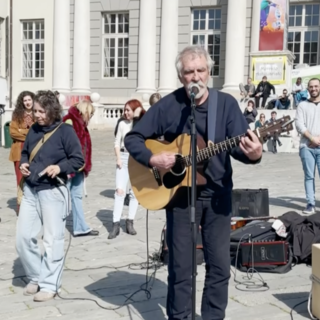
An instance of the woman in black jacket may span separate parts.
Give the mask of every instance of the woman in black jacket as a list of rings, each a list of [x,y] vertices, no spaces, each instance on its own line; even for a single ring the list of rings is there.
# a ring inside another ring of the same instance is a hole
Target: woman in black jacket
[[[61,122],[61,106],[52,91],[39,91],[34,98],[34,115],[36,122],[30,129],[25,141],[21,156],[20,169],[25,181],[23,188],[24,193],[21,204],[17,225],[16,248],[28,279],[29,283],[24,290],[24,295],[34,295],[34,301],[42,302],[54,298],[61,285],[61,279],[64,257],[64,239],[66,219],[70,211],[68,191],[66,185],[67,175],[77,172],[84,164],[81,146],[78,138],[72,126]],[[37,238],[43,228],[43,243],[45,251],[42,257]]]

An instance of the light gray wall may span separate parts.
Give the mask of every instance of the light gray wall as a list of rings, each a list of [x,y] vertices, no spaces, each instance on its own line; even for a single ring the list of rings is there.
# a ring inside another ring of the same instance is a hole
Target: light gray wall
[[[70,0],[70,40],[71,38],[70,43],[70,87],[72,90],[73,82],[73,49],[74,31],[74,4],[75,0]]]
[[[102,97],[130,97],[135,92],[137,85],[138,55],[138,44],[139,10],[140,0],[91,0],[90,24],[91,32],[90,55],[90,84],[92,92],[98,91]],[[103,60],[102,35],[102,12],[118,12],[120,11],[129,12],[129,64],[128,79],[106,79],[102,78]]]
[[[245,56],[244,75],[244,80],[243,80],[246,84],[247,80],[247,79],[250,75],[250,64],[251,58],[250,60],[251,42],[251,37],[252,17],[252,10],[253,10],[252,6],[252,2],[257,0],[247,0],[247,2],[246,7],[247,5],[246,14],[246,31],[245,50]]]
[[[213,77],[208,85],[220,89],[221,89],[224,83],[226,60],[225,62],[226,52],[226,34],[227,22],[228,0],[179,0],[179,51],[191,43],[191,38],[190,34],[191,28],[191,11],[195,8],[205,8],[216,7],[221,8],[222,17],[221,22],[221,33],[220,56],[220,72],[218,77]],[[244,77],[245,79],[249,76],[250,62],[250,39],[251,27],[252,5],[252,0],[246,0],[247,13],[246,17],[246,39],[245,44],[246,48],[245,53]]]
[[[228,0],[179,0],[179,51],[183,49],[186,46],[191,44],[191,13],[192,9],[197,8],[203,8],[216,7],[221,8],[222,19],[221,20],[221,32],[220,55],[220,72],[218,77],[214,77],[210,79],[209,85],[210,87],[221,88],[224,83],[225,61],[226,35],[226,22],[227,14]],[[181,83],[178,81],[179,87]]]

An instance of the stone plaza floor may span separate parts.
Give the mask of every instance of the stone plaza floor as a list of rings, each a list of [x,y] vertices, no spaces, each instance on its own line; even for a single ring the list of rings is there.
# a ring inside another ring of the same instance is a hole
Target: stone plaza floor
[[[93,169],[86,183],[87,195],[84,199],[85,217],[90,226],[100,231],[99,237],[84,237],[72,238],[71,245],[66,260],[61,292],[63,299],[57,298],[46,303],[34,303],[31,297],[24,296],[22,292],[26,282],[23,269],[15,250],[15,235],[16,215],[14,210],[16,190],[15,177],[12,163],[8,161],[9,150],[0,147],[0,320],[14,319],[33,320],[43,319],[76,320],[87,319],[158,320],[165,319],[166,290],[167,269],[163,266],[156,272],[156,279],[152,285],[150,300],[143,291],[132,296],[124,307],[120,307],[145,281],[145,270],[140,268],[115,268],[132,263],[142,263],[146,261],[146,210],[140,207],[136,217],[135,226],[138,232],[137,236],[130,236],[123,232],[114,240],[107,239],[112,223],[113,198],[115,181],[115,158],[113,150],[113,132],[109,130],[95,130],[91,132],[93,143]],[[238,290],[232,273],[229,288],[229,301],[226,320],[256,320],[265,319],[290,320],[290,311],[293,306],[307,299],[311,288],[310,275],[312,269],[304,265],[298,265],[286,274],[262,274],[270,289],[264,292],[247,292]],[[270,200],[270,215],[277,216],[293,209],[300,213],[305,205],[302,167],[297,153],[290,154],[282,153],[276,154],[264,153],[261,164],[249,166],[233,161],[234,175],[234,188],[268,188]],[[161,232],[165,222],[164,211],[149,212],[149,242],[150,254],[159,251]],[[197,286],[197,313],[200,320],[200,307],[204,276],[204,265],[198,267]],[[309,319],[306,302],[293,311],[293,319]],[[94,299],[105,308],[119,308],[115,311],[102,309],[95,302],[80,299]],[[237,280],[242,281],[245,274],[237,272]],[[69,244],[69,232],[66,232],[66,249]],[[67,221],[70,230],[71,221]],[[246,290],[243,285],[240,289]]]

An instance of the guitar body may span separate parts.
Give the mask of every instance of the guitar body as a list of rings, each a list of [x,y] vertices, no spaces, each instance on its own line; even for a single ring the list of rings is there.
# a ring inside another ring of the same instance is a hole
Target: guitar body
[[[191,150],[191,136],[187,134],[182,134],[171,143],[154,140],[146,140],[145,145],[154,154],[158,154],[164,152],[168,152],[177,154],[177,161],[175,166],[171,169],[159,169],[155,170],[144,166],[136,161],[131,156],[129,157],[128,168],[132,190],[140,204],[147,209],[152,210],[159,210],[165,208],[170,202],[173,199],[176,192],[180,187],[191,187],[191,166],[184,166],[180,160],[179,162],[179,155],[185,156],[189,155]],[[203,175],[202,170],[202,166],[198,164],[197,167],[197,184],[202,185],[206,184],[206,180]],[[203,139],[199,135],[197,138],[197,149],[199,150],[203,149],[206,145]]]

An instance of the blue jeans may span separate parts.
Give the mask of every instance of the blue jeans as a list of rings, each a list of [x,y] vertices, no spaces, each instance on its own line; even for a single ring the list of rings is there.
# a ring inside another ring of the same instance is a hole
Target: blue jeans
[[[16,242],[16,248],[27,277],[31,283],[38,284],[42,291],[51,292],[56,292],[61,285],[61,280],[64,257],[64,243],[65,227],[68,207],[67,209],[68,192],[65,187],[54,188],[37,192],[25,184],[24,187],[24,195],[21,204],[17,223]],[[40,232],[43,226],[43,243],[45,251],[42,257],[41,251],[38,245],[37,237]]]
[[[315,167],[317,166],[320,177],[320,148],[314,148],[304,147],[300,149],[300,157],[301,159],[304,172],[305,180],[304,179],[307,203],[312,205],[315,206]]]
[[[83,195],[84,180],[84,176],[83,172],[78,172],[80,173],[76,173],[74,177],[68,181],[67,185],[70,191],[71,197],[72,206],[73,224],[73,234],[76,235],[85,234],[93,230],[87,225],[85,220],[82,201]]]
[[[282,104],[280,100],[276,100],[275,105],[276,108],[280,110],[286,110],[288,109],[290,105],[290,101],[286,101],[288,102],[284,105]]]

